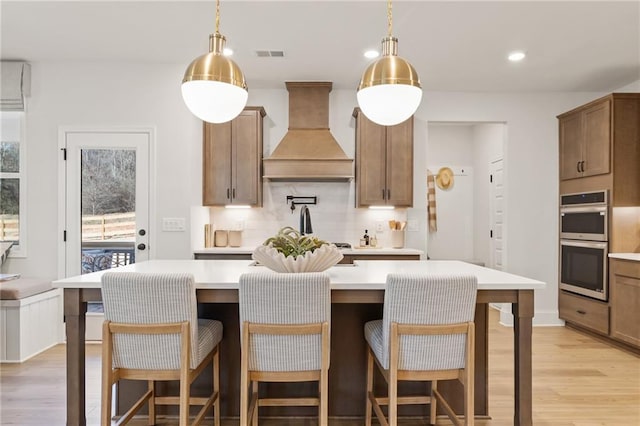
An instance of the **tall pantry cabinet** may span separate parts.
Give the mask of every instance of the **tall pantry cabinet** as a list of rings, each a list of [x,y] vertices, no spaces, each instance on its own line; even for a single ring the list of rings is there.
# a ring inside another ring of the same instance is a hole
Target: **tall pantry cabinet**
[[[559,123],[559,195],[608,190],[608,253],[640,253],[640,93],[613,93],[557,116]],[[606,337],[612,341],[640,351],[640,262],[621,260],[610,258],[608,264],[608,300],[601,301],[559,289],[559,314],[568,324]]]
[[[208,206],[239,205],[262,206],[262,182],[261,175],[263,144],[263,118],[266,114],[262,107],[246,107],[239,116],[229,122],[220,124],[204,123],[203,154],[203,205]]]

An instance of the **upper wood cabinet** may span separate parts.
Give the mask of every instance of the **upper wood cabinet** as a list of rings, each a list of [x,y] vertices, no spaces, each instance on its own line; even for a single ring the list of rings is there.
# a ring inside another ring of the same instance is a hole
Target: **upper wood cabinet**
[[[395,126],[381,126],[369,120],[357,107],[353,114],[356,120],[356,207],[365,207],[373,205],[392,205],[398,207],[412,207],[413,203],[413,117]]]
[[[603,190],[609,190],[609,202],[611,206],[640,206],[640,148],[640,93],[613,93],[588,103],[558,116],[559,122],[559,159],[560,193],[564,194]]]
[[[594,105],[559,116],[560,140],[560,179],[564,180],[610,173],[611,127],[611,99],[604,99]]]
[[[203,158],[203,206],[239,205],[262,206],[262,188],[261,171],[263,144],[263,118],[266,114],[262,107],[246,107],[239,116],[229,122],[220,124],[204,123]]]

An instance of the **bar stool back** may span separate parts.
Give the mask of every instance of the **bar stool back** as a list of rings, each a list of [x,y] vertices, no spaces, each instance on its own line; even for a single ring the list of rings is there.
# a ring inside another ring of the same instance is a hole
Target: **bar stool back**
[[[319,406],[319,425],[324,426],[328,425],[328,383],[331,301],[329,276],[323,273],[255,273],[241,275],[239,282],[239,311],[241,331],[241,389],[240,426],[258,425],[258,406]],[[319,381],[319,397],[273,398],[258,398],[258,382],[296,382]]]
[[[473,425],[474,415],[474,320],[477,286],[477,277],[467,275],[389,274],[387,278],[382,320],[367,322],[364,329],[366,339],[368,343],[366,425],[370,426],[372,408],[382,425],[397,426],[397,405],[408,404],[430,404],[430,423],[435,424],[437,402],[441,403],[444,410],[455,425],[461,424],[453,410],[437,389],[437,380],[458,379],[464,386],[464,413],[466,426]],[[415,381],[431,381],[431,393],[419,396],[398,396],[397,383],[402,380]],[[376,397],[373,392],[374,360],[388,384],[388,397]],[[388,423],[381,409],[380,405],[388,405]]]
[[[195,288],[193,275],[181,273],[124,273],[108,272],[102,276],[102,293],[105,316],[103,327],[101,422],[102,426],[111,426],[111,411],[112,385],[121,379],[144,380],[148,382],[148,390],[116,424],[126,424],[147,401],[149,406],[149,425],[156,424],[156,405],[180,405],[179,426],[188,426],[189,405],[203,405],[192,424],[200,424],[207,410],[214,406],[214,421],[216,426],[220,426],[219,369],[219,344],[222,338],[223,326],[219,321],[198,319]],[[190,397],[190,385],[210,362],[213,366],[213,392],[207,397]],[[180,380],[180,397],[156,396],[155,382],[159,380]]]

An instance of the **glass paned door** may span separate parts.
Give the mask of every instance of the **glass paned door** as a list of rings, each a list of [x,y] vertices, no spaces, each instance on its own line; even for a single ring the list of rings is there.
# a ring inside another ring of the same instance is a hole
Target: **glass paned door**
[[[66,195],[65,226],[67,239],[65,245],[65,276],[85,274],[149,259],[149,154],[150,132],[106,132],[66,132],[65,137],[67,156],[65,176]]]

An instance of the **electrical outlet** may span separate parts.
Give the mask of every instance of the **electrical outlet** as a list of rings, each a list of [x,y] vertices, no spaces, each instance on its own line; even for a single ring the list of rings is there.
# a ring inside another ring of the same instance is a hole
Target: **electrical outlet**
[[[376,231],[377,233],[381,233],[384,232],[384,221],[376,221]]]
[[[166,232],[181,232],[185,231],[185,218],[162,218],[162,230]]]
[[[410,232],[417,232],[418,230],[418,221],[414,219],[409,219],[407,222],[407,231]]]
[[[240,231],[244,230],[244,221],[236,221],[233,226],[233,230]]]

